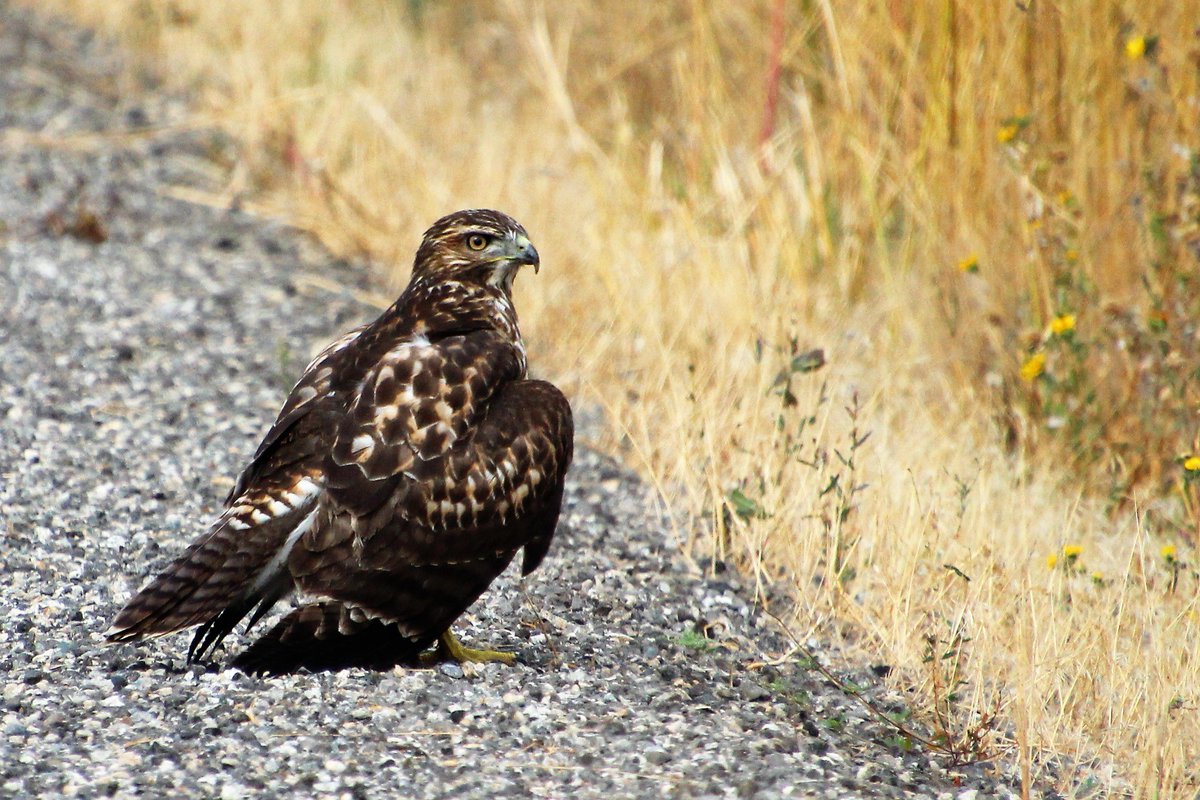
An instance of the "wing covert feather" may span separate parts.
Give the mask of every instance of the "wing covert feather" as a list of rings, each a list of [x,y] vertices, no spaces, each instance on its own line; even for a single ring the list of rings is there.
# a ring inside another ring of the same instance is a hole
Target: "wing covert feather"
[[[453,448],[479,418],[497,387],[520,376],[522,356],[513,343],[492,329],[445,337],[433,342],[417,336],[388,351],[366,375],[349,410],[338,429],[332,452],[331,468],[354,466],[368,480],[381,480],[412,469],[416,463],[440,458]],[[337,502],[356,507],[352,494],[333,497]],[[348,484],[359,483],[346,475]]]

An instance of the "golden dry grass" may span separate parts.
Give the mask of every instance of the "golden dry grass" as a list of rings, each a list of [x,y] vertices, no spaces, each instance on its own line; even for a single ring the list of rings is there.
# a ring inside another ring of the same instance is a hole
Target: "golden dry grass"
[[[785,3],[779,113],[761,142],[774,2],[381,2],[206,3],[190,0],[56,0],[52,5],[130,41],[177,87],[195,89],[198,118],[229,130],[239,144],[225,192],[317,232],[332,248],[393,266],[398,287],[422,227],[449,209],[479,205],[508,209],[530,229],[547,269],[518,283],[518,301],[535,368],[608,413],[607,446],[645,474],[675,511],[694,551],[733,558],[764,583],[785,583],[797,598],[796,624],[897,667],[892,680],[919,688],[927,720],[945,710],[950,733],[969,733],[981,713],[1000,710],[999,730],[987,742],[1038,771],[1045,754],[1059,753],[1080,765],[1060,777],[1145,796],[1193,797],[1200,786],[1200,627],[1194,574],[1159,555],[1168,538],[1142,524],[1137,504],[1108,515],[1068,447],[1049,446],[1016,375],[1022,359],[1055,313],[1076,311],[1080,333],[1106,325],[1101,308],[1071,306],[1082,297],[1137,309],[1142,276],[1164,253],[1146,227],[1144,205],[1186,217],[1186,201],[1174,195],[1200,145],[1195,121],[1198,80],[1194,14],[1177,2],[918,3]],[[776,380],[799,350],[825,348],[827,368],[791,376],[788,405]],[[1177,453],[1139,453],[1159,482]],[[1066,270],[1092,288],[1068,297],[1054,278]],[[847,409],[858,399],[857,427],[873,435],[855,451]],[[1157,34],[1148,54],[1128,42]],[[976,253],[978,274],[955,268]],[[1065,544],[1083,547],[1073,560],[1060,554]],[[1196,559],[1182,542],[1177,559]]]

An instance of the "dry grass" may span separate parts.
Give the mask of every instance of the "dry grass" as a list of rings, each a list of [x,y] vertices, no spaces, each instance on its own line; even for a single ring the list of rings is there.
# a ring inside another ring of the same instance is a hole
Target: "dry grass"
[[[1200,626],[1188,513],[1168,491],[1194,492],[1173,460],[1195,434],[1195,390],[1185,379],[1169,398],[1137,359],[1103,338],[1116,317],[1142,321],[1195,270],[1196,207],[1188,180],[1197,151],[1197,42],[1185,3],[1128,0],[1015,3],[786,3],[778,114],[764,124],[774,2],[359,2],[208,3],[179,0],[57,0],[53,5],[135,42],[175,85],[196,88],[199,112],[236,136],[227,192],[314,230],[335,249],[398,265],[392,279],[400,286],[419,231],[443,212],[476,204],[505,208],[527,224],[547,268],[517,291],[534,367],[609,413],[608,446],[644,472],[678,512],[696,550],[734,558],[765,584],[785,583],[798,599],[797,622],[896,666],[895,680],[920,688],[928,718],[943,718],[948,736],[987,732],[978,715],[999,709],[1002,724],[982,744],[1011,752],[1036,772],[1046,752],[1064,754],[1081,765],[1063,776],[1148,796],[1193,797],[1200,786]],[[1095,411],[1148,397],[1178,410],[1176,428],[1149,412],[1115,427]],[[1077,313],[1077,341],[1103,343],[1081,352],[1044,328],[1064,312]],[[791,374],[792,356],[819,345],[830,360],[824,371]],[[1050,355],[1042,377],[1023,383],[1017,367],[1036,349]],[[1176,343],[1195,343],[1195,318],[1170,320]],[[1174,523],[1185,535],[1172,562],[1160,555]],[[1153,498],[1154,524],[1145,523],[1137,497]],[[1137,36],[1162,37],[1139,54]],[[851,427],[873,435],[855,448]],[[956,268],[975,253],[978,273]]]

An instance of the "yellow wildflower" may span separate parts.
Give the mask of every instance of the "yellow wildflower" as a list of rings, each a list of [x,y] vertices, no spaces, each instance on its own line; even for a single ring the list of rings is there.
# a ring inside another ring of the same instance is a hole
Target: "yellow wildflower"
[[[1046,362],[1046,356],[1042,353],[1035,353],[1026,360],[1020,368],[1020,375],[1022,379],[1031,382],[1041,375],[1044,371]]]
[[[1060,204],[1064,206],[1069,206],[1074,201],[1074,197],[1071,192],[1067,190],[1063,190],[1058,193],[1057,197]]]
[[[997,142],[1004,144],[1013,141],[1016,137],[1020,129],[1020,125],[1015,123],[1010,123],[1000,127],[997,132]]]
[[[1070,560],[1073,560],[1079,557],[1083,553],[1083,548],[1081,545],[1073,544],[1064,545],[1062,552],[1064,557]]]
[[[1049,569],[1053,569],[1057,566],[1058,562],[1058,557],[1056,553],[1052,553],[1046,557],[1046,564]]]
[[[1098,585],[1103,584],[1103,577],[1102,573],[1098,571],[1093,571],[1090,576],[1093,582]]]
[[[1200,471],[1200,457],[1196,456],[1189,456],[1183,463],[1184,469],[1190,472]]]
[[[958,262],[957,267],[961,272],[968,273],[977,273],[979,268],[979,259],[977,255],[972,254]]]
[[[1071,263],[1077,262],[1079,255],[1078,250],[1072,248],[1068,248],[1065,253],[1066,260]]]
[[[1064,314],[1054,318],[1050,323],[1050,329],[1053,334],[1060,336],[1075,329],[1076,317],[1074,314]]]
[[[1177,558],[1177,549],[1175,545],[1169,544],[1163,546],[1160,550],[1161,557],[1169,564],[1175,562]]]
[[[1131,60],[1136,60],[1140,59],[1145,55],[1147,47],[1147,43],[1144,36],[1135,36],[1127,40],[1125,47],[1127,57]]]

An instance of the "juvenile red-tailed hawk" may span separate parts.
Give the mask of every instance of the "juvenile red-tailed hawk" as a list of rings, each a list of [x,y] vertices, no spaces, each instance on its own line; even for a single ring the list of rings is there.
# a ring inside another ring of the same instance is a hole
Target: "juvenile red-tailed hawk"
[[[216,524],[121,609],[106,637],[113,642],[134,641],[199,625],[188,653],[189,661],[203,659],[252,611],[251,626],[279,600],[296,590],[305,601],[232,662],[246,671],[270,673],[360,665],[379,668],[410,662],[437,640],[441,654],[464,660],[512,660],[511,654],[463,649],[448,629],[524,547],[522,572],[528,575],[545,557],[557,524],[573,438],[572,412],[564,396],[552,384],[526,378],[526,357],[511,296],[514,275],[523,264],[538,269],[539,257],[521,224],[497,211],[468,209],[439,219],[422,237],[408,288],[380,318],[334,341],[309,364],[227,500]]]

